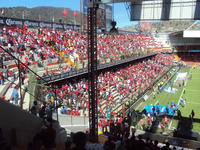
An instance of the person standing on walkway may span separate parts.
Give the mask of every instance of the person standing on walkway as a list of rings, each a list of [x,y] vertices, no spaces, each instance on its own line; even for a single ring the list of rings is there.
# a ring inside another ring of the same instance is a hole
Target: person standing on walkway
[[[165,130],[165,126],[164,123],[162,123],[160,124],[161,128],[163,134]]]
[[[148,125],[148,129],[150,129],[151,125],[151,118],[149,116],[147,120]]]
[[[1,72],[0,75],[0,84],[3,85],[4,85],[4,79],[3,72]]]
[[[23,70],[20,75],[21,79],[21,85],[24,85],[25,76]]]
[[[37,101],[34,101],[32,106],[30,110],[31,114],[35,115],[36,117],[37,115]]]
[[[98,126],[101,133],[102,131],[102,124],[101,119],[98,124]]]
[[[12,100],[13,100],[15,105],[18,105],[19,94],[18,93],[17,87],[15,87],[12,93]]]
[[[165,127],[168,127],[169,118],[167,117],[165,117]]]

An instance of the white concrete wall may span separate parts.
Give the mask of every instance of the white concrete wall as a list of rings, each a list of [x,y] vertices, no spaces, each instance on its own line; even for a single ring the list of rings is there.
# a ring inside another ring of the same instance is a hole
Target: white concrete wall
[[[0,98],[0,128],[2,128],[3,132],[4,135],[8,142],[11,143],[11,130],[12,128],[16,129],[17,143],[18,146],[25,145],[32,141],[33,136],[39,131],[40,131],[41,121],[39,118],[23,110],[22,110],[14,105],[7,102],[8,101],[2,100]]]
[[[186,38],[200,38],[200,31],[198,30],[185,30],[183,33],[183,37]]]

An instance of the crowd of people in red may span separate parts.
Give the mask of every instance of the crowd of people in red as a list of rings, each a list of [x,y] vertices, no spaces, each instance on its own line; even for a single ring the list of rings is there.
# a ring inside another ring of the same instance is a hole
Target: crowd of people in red
[[[155,81],[162,72],[172,65],[172,61],[173,57],[172,55],[162,54],[158,54],[150,59],[130,65],[125,68],[107,72],[101,73],[98,77],[98,112],[102,118],[106,117],[110,117],[111,115],[115,116],[117,112],[113,111],[118,105],[123,103],[125,99],[131,96],[132,99],[136,99],[141,94]],[[68,82],[59,89],[58,88],[56,92],[50,89],[44,89],[44,87],[41,91],[45,100],[53,102],[54,96],[55,94],[63,105],[64,105],[60,112],[64,114],[80,115],[81,113],[86,115],[89,108],[88,93],[88,85],[86,79],[81,79],[80,81]],[[113,94],[115,91],[115,95]]]
[[[62,31],[58,30],[42,29],[44,28],[34,29],[28,28],[25,26],[22,28],[16,28],[6,27],[0,28],[0,45],[7,49],[11,53],[20,58],[24,63],[28,65],[34,62],[39,61],[47,60],[50,62],[55,58],[59,61],[65,61],[58,53],[63,52],[65,57],[73,59],[74,62],[81,64],[87,59],[87,34],[82,33],[78,31],[70,30]],[[99,63],[104,63],[107,58],[114,60],[119,59],[123,56],[130,56],[138,53],[145,52],[149,48],[156,47],[157,43],[153,37],[149,37],[145,35],[140,34],[136,35],[132,34],[124,35],[123,34],[117,35],[112,35],[98,34],[98,55]],[[2,56],[4,61],[9,60],[11,57],[2,50],[0,50]]]
[[[22,28],[14,28],[6,27],[0,28],[0,45],[2,46],[15,56],[17,57],[27,65],[33,64],[33,62],[43,63],[45,59],[51,62],[53,58],[59,61],[57,62],[62,62],[65,60],[60,56],[59,52],[62,52],[66,58],[73,58],[75,62],[82,63],[87,59],[87,35],[78,31],[68,30],[64,31],[39,28],[40,29],[32,29],[25,26]],[[141,62],[116,71],[112,71],[100,74],[98,78],[99,85],[98,105],[98,109],[102,117],[108,117],[111,115],[116,115],[116,112],[109,113],[111,110],[117,106],[117,104],[122,102],[127,96],[132,95],[134,99],[145,90],[158,76],[163,70],[171,64],[172,56],[159,54],[155,57],[146,61]],[[141,52],[147,53],[147,49],[158,46],[154,38],[139,34],[138,35],[130,34],[122,35],[124,34],[114,35],[98,34],[98,57],[99,63],[103,63],[107,59],[115,60],[119,59],[123,56],[132,56]],[[84,79],[74,83],[68,83],[62,86],[61,90],[57,90],[56,93],[63,102],[66,107],[64,108],[63,112],[69,114],[81,115],[80,110],[83,110],[83,115],[89,109],[88,96],[88,89],[87,80]],[[46,100],[51,99],[51,102],[55,101],[51,97],[56,94],[51,90],[46,90]],[[12,59],[10,56],[0,49],[0,53],[4,61]],[[74,67],[72,66],[65,66],[64,69],[68,71]],[[5,73],[1,73],[1,80],[3,83]],[[117,95],[113,95],[113,91],[117,91]],[[24,68],[24,73],[26,73],[26,68]],[[5,76],[9,77],[9,74]],[[47,74],[48,70],[46,70]]]
[[[6,27],[0,28],[0,46],[2,46],[11,53],[27,65],[31,65],[34,62],[40,63],[44,65],[44,59],[52,63],[52,59],[56,59],[59,63],[65,62],[65,59],[58,52],[62,52],[66,58],[74,59],[73,60],[75,64],[83,64],[86,59],[87,61],[87,35],[78,31],[69,30],[63,31],[57,31],[39,28],[40,29],[29,29],[25,26],[22,28],[10,28]],[[100,118],[109,118],[117,115],[118,111],[115,111],[118,106],[124,103],[128,99],[136,100],[140,94],[144,93],[159,76],[163,72],[172,65],[173,55],[165,54],[158,54],[151,58],[130,65],[124,68],[120,68],[106,72],[102,72],[98,77],[98,110]],[[87,79],[82,79],[78,81],[70,81],[62,85],[60,89],[56,89],[41,87],[41,99],[46,101],[45,106],[49,109],[54,105],[63,105],[63,107],[58,109],[59,112],[63,114],[80,115],[88,115],[89,108],[88,93],[88,83]],[[145,54],[151,48],[158,46],[154,38],[140,34],[114,35],[98,34],[98,59],[100,64],[106,62],[106,59],[115,60],[119,60],[124,57],[131,57],[140,53]],[[118,133],[119,127],[114,125],[122,123],[122,116],[117,121],[102,119],[98,125],[104,132],[108,125],[115,136],[119,136]],[[8,80],[13,80],[8,78],[16,74],[10,71],[8,66],[6,66],[8,72],[0,72],[0,79],[2,85],[5,77],[9,79]],[[8,61],[12,59],[10,56],[0,49],[0,53],[3,61]],[[73,66],[66,66],[62,69],[66,71],[73,69]],[[27,73],[26,68],[23,68],[22,72]],[[40,113],[41,118],[43,118],[44,114]],[[49,73],[47,69],[45,73]],[[12,81],[11,82],[10,87],[12,87]],[[125,125],[123,132],[126,128]]]
[[[45,66],[44,61],[45,60],[50,63],[54,60],[59,64],[66,62],[65,58],[72,59],[73,65],[71,64],[66,65],[63,67],[59,66],[62,71],[70,71],[77,67],[73,64],[79,64],[84,67],[87,59],[87,34],[82,33],[78,31],[69,30],[63,31],[57,31],[46,29],[41,28],[37,29],[27,28],[25,25],[23,28],[5,27],[0,28],[0,46],[2,46],[8,51],[21,60],[25,65],[37,64],[41,66],[45,67],[46,71],[44,75],[48,74],[48,75],[56,73],[53,71],[49,71],[47,66]],[[136,35],[132,34],[126,35],[112,35],[98,34],[98,57],[99,63],[105,63],[108,58],[111,60],[119,60],[123,56],[129,56],[138,55],[138,53],[146,53],[146,48],[156,47],[157,44],[154,38],[143,35]],[[1,84],[3,85],[5,80],[9,77],[15,78],[6,73],[12,71],[8,69],[10,69],[12,65],[17,66],[13,61],[14,64],[4,65],[3,61],[8,61],[13,59],[12,57],[1,49],[0,48],[1,60],[1,68],[6,68],[6,72],[1,72],[0,77]],[[24,75],[26,72],[27,68],[24,66]],[[59,52],[62,52],[64,56],[60,56]],[[14,81],[12,78],[12,82]]]

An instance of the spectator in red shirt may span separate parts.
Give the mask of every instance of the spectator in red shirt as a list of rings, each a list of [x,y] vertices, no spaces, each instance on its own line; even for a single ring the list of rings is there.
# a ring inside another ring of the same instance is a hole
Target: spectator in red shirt
[[[149,116],[147,120],[148,125],[148,129],[150,129],[151,125],[151,118]]]
[[[102,124],[101,119],[98,124],[98,126],[101,133],[102,131]]]
[[[160,124],[162,132],[163,133],[165,129],[165,125],[162,123]]]

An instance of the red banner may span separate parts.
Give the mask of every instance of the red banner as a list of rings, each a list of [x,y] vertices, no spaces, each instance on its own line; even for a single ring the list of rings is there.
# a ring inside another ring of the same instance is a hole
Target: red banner
[[[77,18],[77,12],[75,10],[74,12],[75,24],[76,26]]]
[[[63,13],[64,15],[65,23],[66,25],[67,19],[67,11],[68,10],[64,9]]]

